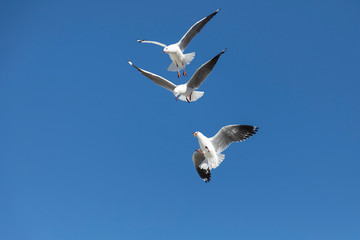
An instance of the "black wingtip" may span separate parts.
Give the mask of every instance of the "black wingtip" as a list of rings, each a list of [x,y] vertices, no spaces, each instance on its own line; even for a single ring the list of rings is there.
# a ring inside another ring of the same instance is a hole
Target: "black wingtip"
[[[204,182],[207,183],[211,181],[211,171],[208,169],[204,170],[206,169],[203,169],[197,168],[198,173]]]
[[[140,43],[146,40],[144,39],[142,40],[138,39],[137,42]]]
[[[217,57],[221,56],[222,54],[226,52],[227,48],[226,48],[218,54]]]
[[[209,171],[209,174],[205,177],[201,179],[203,179],[205,183],[209,183],[211,180],[211,174]]]

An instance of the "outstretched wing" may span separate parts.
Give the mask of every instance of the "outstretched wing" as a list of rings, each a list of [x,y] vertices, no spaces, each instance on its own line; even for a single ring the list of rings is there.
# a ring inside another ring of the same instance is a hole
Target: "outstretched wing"
[[[216,64],[219,58],[226,50],[227,49],[225,49],[216,56],[204,64],[200,67],[199,67],[195,73],[188,82],[187,85],[189,87],[196,89],[200,86],[207,77],[209,75]]]
[[[132,62],[128,60],[128,63],[135,68],[141,73],[154,82],[160,86],[170,91],[173,91],[176,86],[176,85],[162,77],[152,73],[145,70],[141,69],[134,65],[133,64]]]
[[[177,44],[178,44],[182,52],[183,51],[184,51],[190,42],[201,30],[213,17],[214,16],[221,10],[219,8],[218,10],[204,18],[195,23],[182,38]]]
[[[158,45],[163,47],[167,47],[168,46],[164,44],[156,41],[141,40],[137,40],[137,42],[142,43],[150,43]]]
[[[249,125],[229,125],[220,129],[218,133],[210,139],[211,142],[215,148],[216,152],[221,152],[225,150],[232,142],[240,142],[248,138],[254,134],[255,134],[258,129],[258,127]]]
[[[198,153],[200,152],[195,151],[192,158],[196,169],[199,175],[206,183],[210,181],[211,179],[211,173],[209,169],[204,169],[200,168],[200,164],[205,160],[205,158],[204,154]],[[200,150],[201,149],[197,150],[200,151]]]

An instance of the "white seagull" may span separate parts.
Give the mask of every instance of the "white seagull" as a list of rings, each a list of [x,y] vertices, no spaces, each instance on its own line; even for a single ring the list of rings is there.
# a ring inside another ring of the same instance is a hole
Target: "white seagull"
[[[225,155],[221,153],[233,142],[240,142],[246,139],[255,134],[259,127],[248,125],[229,125],[220,129],[220,130],[216,135],[211,138],[208,138],[198,131],[193,133],[195,137],[197,137],[199,142],[200,148],[194,152],[192,159],[196,169],[201,178],[207,183],[211,180],[211,170],[217,168],[224,159]]]
[[[211,72],[217,62],[219,58],[226,50],[225,49],[213,58],[201,66],[197,70],[188,82],[184,84],[179,85],[175,85],[175,84],[162,77],[142,69],[135,66],[132,62],[128,60],[128,63],[135,68],[141,73],[154,82],[160,86],[170,91],[175,95],[176,101],[179,95],[180,95],[179,99],[183,101],[191,102],[196,100],[203,96],[204,92],[196,91],[204,81]]]
[[[189,64],[193,60],[195,56],[195,52],[189,53],[184,55],[183,52],[186,48],[190,42],[201,30],[210,20],[214,16],[221,10],[219,8],[218,10],[197,22],[193,25],[181,39],[178,43],[172,44],[167,46],[167,45],[156,41],[136,40],[140,43],[150,43],[158,45],[164,47],[163,53],[168,53],[173,63],[168,67],[168,71],[178,71],[178,79],[181,75],[180,70],[183,69],[183,75],[186,76],[187,74],[185,70],[185,66]]]

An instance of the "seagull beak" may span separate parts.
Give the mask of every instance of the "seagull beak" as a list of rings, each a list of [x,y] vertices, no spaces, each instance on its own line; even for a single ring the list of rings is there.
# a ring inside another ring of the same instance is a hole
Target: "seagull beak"
[[[178,97],[179,96],[175,96],[176,102],[178,98]]]
[[[197,133],[195,131],[193,134],[195,138],[197,134]]]
[[[165,51],[162,52],[165,53]]]

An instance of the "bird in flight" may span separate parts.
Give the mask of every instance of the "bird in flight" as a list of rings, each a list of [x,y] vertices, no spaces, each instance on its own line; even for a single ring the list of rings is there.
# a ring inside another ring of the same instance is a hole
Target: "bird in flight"
[[[225,155],[221,153],[230,146],[231,142],[239,142],[243,141],[256,133],[259,127],[248,125],[229,125],[221,128],[215,136],[208,138],[198,131],[193,133],[196,138],[197,136],[200,148],[194,152],[192,159],[196,169],[199,175],[207,184],[211,179],[211,170],[217,168],[224,159]]]
[[[142,43],[150,43],[158,45],[163,47],[163,53],[168,53],[172,61],[171,65],[166,69],[169,71],[177,71],[178,75],[178,79],[181,75],[180,70],[183,69],[183,76],[188,76],[185,70],[185,66],[189,64],[193,60],[195,56],[195,52],[184,54],[183,53],[186,48],[190,42],[201,30],[211,19],[214,16],[221,10],[219,8],[218,10],[204,18],[195,23],[187,32],[181,39],[180,41],[174,44],[168,45],[155,41],[141,40],[137,40],[137,42]]]
[[[179,99],[183,101],[191,102],[196,100],[203,96],[204,92],[196,91],[205,80],[212,70],[216,64],[219,58],[226,50],[225,49],[213,58],[201,66],[197,70],[187,83],[179,85],[176,85],[170,81],[160,76],[142,69],[136,66],[128,59],[128,63],[135,68],[141,73],[154,82],[160,86],[170,91],[175,95],[176,101],[179,95],[180,95]]]

